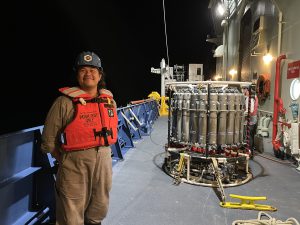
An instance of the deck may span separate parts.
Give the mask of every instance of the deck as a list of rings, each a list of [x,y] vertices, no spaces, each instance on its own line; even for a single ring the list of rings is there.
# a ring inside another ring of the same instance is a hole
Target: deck
[[[154,128],[150,136],[145,136],[136,143],[134,148],[130,149],[125,155],[125,160],[115,164],[113,168],[113,184],[109,212],[107,217],[102,224],[107,225],[201,225],[231,225],[234,220],[243,220],[256,219],[259,211],[253,210],[227,209],[219,206],[219,199],[213,188],[183,183],[177,186],[173,184],[173,178],[164,173],[162,167],[165,152],[163,147],[167,140],[167,117],[159,117],[155,123]],[[275,212],[266,212],[270,215],[278,220],[284,221],[289,218],[292,217],[300,221],[300,174],[290,162],[286,161],[279,161],[276,158],[268,156],[269,160],[263,155],[257,155],[250,162],[250,166],[254,177],[251,181],[243,185],[224,189],[228,201],[239,201],[230,198],[228,194],[233,194],[253,196],[266,196],[268,200],[262,201],[258,201],[257,203],[270,205],[279,209]]]

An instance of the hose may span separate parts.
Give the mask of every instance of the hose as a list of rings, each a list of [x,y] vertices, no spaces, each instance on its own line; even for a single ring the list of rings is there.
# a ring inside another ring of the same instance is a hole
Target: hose
[[[255,156],[259,156],[266,159],[276,162],[281,164],[286,165],[288,166],[294,164],[290,162],[288,162],[290,161],[286,162],[282,160],[275,159],[274,157],[266,155],[267,154],[262,154],[256,153]]]
[[[257,219],[245,220],[237,220],[232,223],[232,225],[300,225],[298,221],[294,218],[289,218],[285,221],[278,220],[274,218],[273,218],[268,214],[264,212],[259,212],[258,217]],[[262,219],[263,216],[268,217],[268,219]]]

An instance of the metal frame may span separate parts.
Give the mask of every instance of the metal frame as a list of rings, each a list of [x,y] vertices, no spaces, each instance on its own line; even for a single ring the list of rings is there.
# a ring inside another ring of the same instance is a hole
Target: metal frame
[[[134,147],[134,141],[142,138],[142,136],[150,135],[151,130],[155,120],[159,117],[158,103],[154,100],[145,100],[137,104],[133,104],[123,107],[117,109],[118,117],[118,139],[116,144],[112,145],[113,157],[116,160],[123,160],[124,158],[123,156],[129,149]]]

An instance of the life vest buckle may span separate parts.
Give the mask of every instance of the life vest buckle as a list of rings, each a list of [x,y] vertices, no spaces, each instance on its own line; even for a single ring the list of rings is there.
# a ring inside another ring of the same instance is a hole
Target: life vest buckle
[[[111,136],[113,139],[113,134],[112,129],[108,130],[107,127],[103,127],[102,130],[98,131],[95,130],[97,129],[93,129],[95,139],[96,141],[96,137],[102,137],[104,138],[105,146],[108,146],[109,145],[108,142],[107,136]]]

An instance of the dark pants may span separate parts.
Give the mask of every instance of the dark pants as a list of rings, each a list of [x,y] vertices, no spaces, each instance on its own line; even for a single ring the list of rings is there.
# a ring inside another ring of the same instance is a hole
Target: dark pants
[[[249,146],[251,153],[252,157],[254,154],[254,150],[255,146],[254,141],[254,137],[256,133],[257,123],[256,124],[250,125],[249,128]]]

